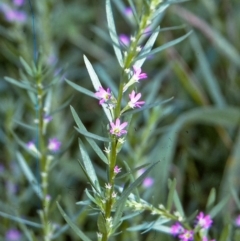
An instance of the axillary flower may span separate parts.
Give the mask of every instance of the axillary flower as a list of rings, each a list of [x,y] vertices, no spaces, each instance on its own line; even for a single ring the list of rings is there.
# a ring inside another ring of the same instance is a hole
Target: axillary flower
[[[197,225],[198,225],[204,229],[209,229],[211,226],[213,221],[212,220],[210,216],[211,215],[204,215],[203,211],[202,213],[201,211],[197,217]]]
[[[145,104],[145,101],[138,101],[141,97],[141,93],[136,94],[134,90],[130,93],[132,94],[129,94],[130,102],[128,102],[128,104],[131,108],[135,108],[136,107],[140,108],[142,107],[140,106]]]
[[[139,80],[144,79],[146,79],[148,77],[146,73],[142,72],[142,69],[139,67],[133,66],[133,74],[131,78],[127,84],[126,83],[123,89],[123,92],[125,92],[129,87],[135,83],[139,83]]]
[[[126,122],[122,123],[121,125],[120,120],[121,119],[117,118],[115,123],[113,122],[110,123],[111,127],[110,133],[117,136],[120,136],[127,133],[127,131],[123,129],[129,124]]]
[[[106,91],[103,87],[100,86],[99,89],[95,94],[96,97],[100,99],[99,104],[101,105],[111,99],[111,92],[109,88],[108,87]]]
[[[138,80],[145,79],[147,78],[147,74],[146,73],[142,73],[142,72],[141,68],[140,68],[133,66],[134,73],[133,77],[137,83],[138,82],[140,81]]]

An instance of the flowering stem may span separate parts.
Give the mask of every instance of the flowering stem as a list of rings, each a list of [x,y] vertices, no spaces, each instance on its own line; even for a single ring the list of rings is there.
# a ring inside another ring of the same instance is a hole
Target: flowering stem
[[[44,94],[43,90],[41,74],[41,70],[38,70],[35,74],[35,76],[37,84],[36,88],[37,90],[37,113],[38,111],[37,121],[38,129],[37,144],[40,155],[39,161],[40,163],[40,171],[41,177],[40,181],[41,185],[41,190],[43,195],[42,198],[42,210],[39,211],[40,218],[43,225],[43,233],[44,241],[50,241],[51,239],[49,234],[51,230],[50,224],[49,221],[49,201],[47,196],[48,194],[48,176],[50,160],[48,160],[45,154],[45,149],[46,151],[45,145],[46,145],[45,141],[44,130],[44,116],[43,95]]]
[[[123,93],[123,89],[124,83],[125,82],[121,81],[119,87],[117,102],[116,107],[114,111],[114,115],[115,119],[119,117],[120,116],[121,106],[122,99]],[[124,73],[123,76],[124,78]]]
[[[109,178],[110,190],[109,190],[106,202],[105,211],[105,220],[109,220],[111,218],[111,214],[113,202],[113,196],[115,180],[114,169],[116,162],[117,154],[116,149],[116,145],[117,141],[115,136],[112,137],[111,146],[110,158],[109,173]],[[111,229],[109,230],[108,228],[107,233],[103,234],[102,239],[102,241],[107,241],[109,236],[111,235]],[[108,226],[107,222],[106,225],[107,226]]]

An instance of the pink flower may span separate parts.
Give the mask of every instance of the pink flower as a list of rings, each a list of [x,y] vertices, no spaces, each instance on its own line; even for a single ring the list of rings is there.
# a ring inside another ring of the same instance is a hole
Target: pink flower
[[[130,39],[127,35],[123,34],[121,34],[120,33],[119,38],[121,42],[122,43],[126,46],[128,46],[130,43]]]
[[[240,227],[240,216],[239,214],[235,220],[235,225],[239,227]]]
[[[18,22],[22,23],[26,21],[26,17],[27,18],[25,13],[24,12],[11,9],[6,10],[4,11],[5,19],[10,22]]]
[[[55,152],[59,150],[61,146],[61,142],[56,138],[51,138],[53,139],[49,139],[48,145],[48,149],[51,151]]]
[[[134,89],[130,95],[129,93],[130,102],[127,104],[132,108],[136,107],[140,108],[142,107],[140,106],[145,104],[145,101],[138,101],[141,97],[141,93],[138,93],[137,96],[135,92]]]
[[[133,78],[134,77],[136,82],[138,82],[138,80],[142,79],[146,79],[147,78],[147,74],[145,73],[141,73],[142,69],[141,71],[141,68],[136,68],[138,67],[133,66],[134,72]]]
[[[127,17],[133,17],[133,12],[131,8],[132,7],[127,7],[126,9],[125,7],[124,13],[125,13]]]
[[[192,230],[184,230],[183,233],[178,236],[180,239],[180,241],[193,241],[194,240],[193,237],[194,239],[193,234],[194,234]]]
[[[25,0],[13,0],[14,5],[17,6],[22,6],[24,4]]]
[[[110,133],[117,136],[121,136],[123,134],[127,133],[127,131],[123,129],[129,124],[126,122],[122,123],[121,125],[120,120],[118,117],[116,120],[116,123],[112,122],[110,123],[111,127]]]
[[[34,149],[35,151],[36,147],[33,141],[31,141],[27,143],[27,145],[28,149],[33,150]]]
[[[142,183],[143,187],[148,188],[152,186],[154,182],[154,179],[150,177],[146,177],[143,181],[143,185]]]
[[[210,228],[210,225],[211,227],[213,221],[212,220],[210,216],[211,215],[206,215],[205,217],[203,212],[200,212],[198,216],[197,217],[197,225],[198,225],[203,228],[206,229]]]
[[[99,104],[101,105],[106,102],[111,98],[111,92],[109,88],[107,88],[107,92],[104,88],[103,89],[100,85],[99,89],[95,94],[96,97],[100,98]]]
[[[20,240],[22,235],[21,234],[18,230],[13,228],[13,229],[8,230],[6,234],[5,233],[5,237],[6,241],[18,241]]]
[[[184,229],[180,223],[175,223],[175,224],[171,226],[171,234],[174,236],[176,236],[184,232]]]
[[[53,119],[52,116],[46,115],[44,117],[44,122],[47,123],[48,123]]]
[[[121,172],[121,168],[120,168],[117,166],[115,166],[114,169],[114,173],[117,174]]]

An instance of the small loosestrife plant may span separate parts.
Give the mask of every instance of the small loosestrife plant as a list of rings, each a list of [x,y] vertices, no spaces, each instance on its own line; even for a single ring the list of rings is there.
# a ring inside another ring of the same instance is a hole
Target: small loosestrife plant
[[[52,204],[51,194],[49,192],[49,176],[53,166],[57,163],[58,155],[61,147],[61,143],[56,137],[52,137],[50,132],[48,130],[49,123],[53,120],[53,116],[51,114],[51,103],[53,88],[58,82],[59,79],[56,75],[51,82],[47,82],[52,76],[50,75],[51,71],[46,72],[46,71],[41,60],[37,63],[33,63],[30,66],[23,58],[19,58],[24,68],[25,73],[22,73],[23,82],[7,77],[5,78],[8,82],[27,91],[27,92],[30,97],[30,102],[35,113],[32,113],[32,123],[26,124],[19,122],[24,128],[32,130],[31,135],[31,140],[24,142],[14,133],[14,137],[22,148],[31,155],[31,160],[35,160],[37,169],[33,172],[23,154],[19,151],[17,151],[16,156],[19,164],[40,201],[37,201],[38,210],[37,211],[40,218],[41,224],[35,224],[35,226],[41,229],[41,235],[44,241],[48,241],[52,240],[53,234],[56,228],[56,226],[51,220],[50,208]],[[21,237],[17,230],[10,230],[9,234],[5,235],[11,240],[16,240],[12,237]],[[34,236],[27,231],[26,232],[28,237],[34,240]],[[25,219],[19,219],[19,222],[25,222]]]
[[[160,28],[156,27],[158,16],[171,4],[167,1],[157,0],[142,1],[142,11],[138,14],[136,9],[132,9],[136,14],[136,27],[134,33],[129,37],[122,34],[119,38],[116,32],[110,1],[106,0],[106,8],[109,31],[112,40],[115,53],[121,69],[121,74],[119,77],[119,85],[116,97],[108,86],[102,86],[94,69],[87,57],[83,56],[89,74],[96,92],[92,96],[97,98],[105,113],[109,122],[105,128],[108,138],[101,137],[91,133],[87,132],[75,110],[71,107],[72,113],[78,127],[77,130],[87,138],[91,137],[94,139],[101,140],[107,143],[103,154],[99,147],[95,146],[95,150],[105,163],[108,172],[107,181],[101,188],[98,179],[90,159],[86,157],[85,148],[81,140],[79,140],[80,149],[83,161],[82,168],[92,186],[92,193],[86,190],[87,195],[96,206],[99,211],[97,224],[98,228],[97,237],[99,241],[108,241],[112,237],[117,234],[122,223],[125,210],[140,211],[149,211],[165,222],[174,222],[172,226],[167,229],[169,233],[182,241],[190,241],[192,240],[203,241],[208,241],[208,230],[212,224],[212,220],[210,216],[200,212],[196,218],[195,227],[191,228],[183,214],[178,211],[172,212],[172,203],[175,194],[176,196],[175,187],[176,183],[169,181],[170,192],[167,207],[161,204],[159,207],[155,207],[134,194],[135,188],[143,181],[147,174],[157,163],[153,164],[129,186],[125,188],[118,187],[115,183],[116,178],[122,170],[123,162],[117,157],[127,139],[133,109],[138,109],[139,111],[153,107],[155,105],[146,105],[141,93],[138,89],[141,85],[141,81],[148,81],[148,76],[142,68],[144,61],[151,55],[160,51],[161,48],[152,49]],[[79,236],[84,240],[90,240],[84,233],[79,232]],[[186,37],[187,35],[171,43],[172,45]],[[66,81],[71,85],[79,90],[72,82]],[[143,39],[148,39],[143,47]],[[82,86],[81,92],[86,93]],[[63,211],[59,205],[60,210],[63,214]],[[66,219],[71,226],[70,221]]]

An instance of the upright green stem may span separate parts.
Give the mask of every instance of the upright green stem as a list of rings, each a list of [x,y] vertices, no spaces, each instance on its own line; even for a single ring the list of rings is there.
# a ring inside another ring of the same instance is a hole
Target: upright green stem
[[[36,74],[37,90],[37,100],[38,116],[37,120],[38,124],[38,148],[41,155],[40,156],[39,160],[40,168],[41,180],[42,200],[42,210],[40,210],[40,216],[43,226],[43,233],[44,241],[50,241],[51,239],[50,235],[51,231],[51,225],[49,222],[49,208],[48,187],[48,176],[50,160],[48,160],[48,159],[45,153],[46,153],[46,147],[44,131],[44,116],[43,95],[44,93],[42,83],[41,70]]]
[[[117,101],[114,111],[114,120],[120,117],[121,111],[121,106],[123,95],[124,83],[126,79],[128,82],[128,74],[129,70],[132,66],[134,61],[138,54],[138,48],[139,40],[149,24],[150,24],[154,10],[153,12],[153,7],[157,7],[158,4],[162,2],[162,0],[152,0],[151,4],[147,8],[142,17],[140,22],[138,31],[135,37],[131,39],[131,43],[128,51],[125,55],[123,72],[122,73],[122,77],[119,86]],[[109,223],[111,219],[112,206],[114,202],[114,198],[113,198],[115,178],[114,168],[116,164],[117,156],[117,139],[114,135],[111,140],[111,147],[109,161],[109,182],[107,186],[111,188],[107,191],[106,203],[105,208],[106,233],[103,233],[102,236],[101,241],[107,241],[111,234],[111,228]]]

